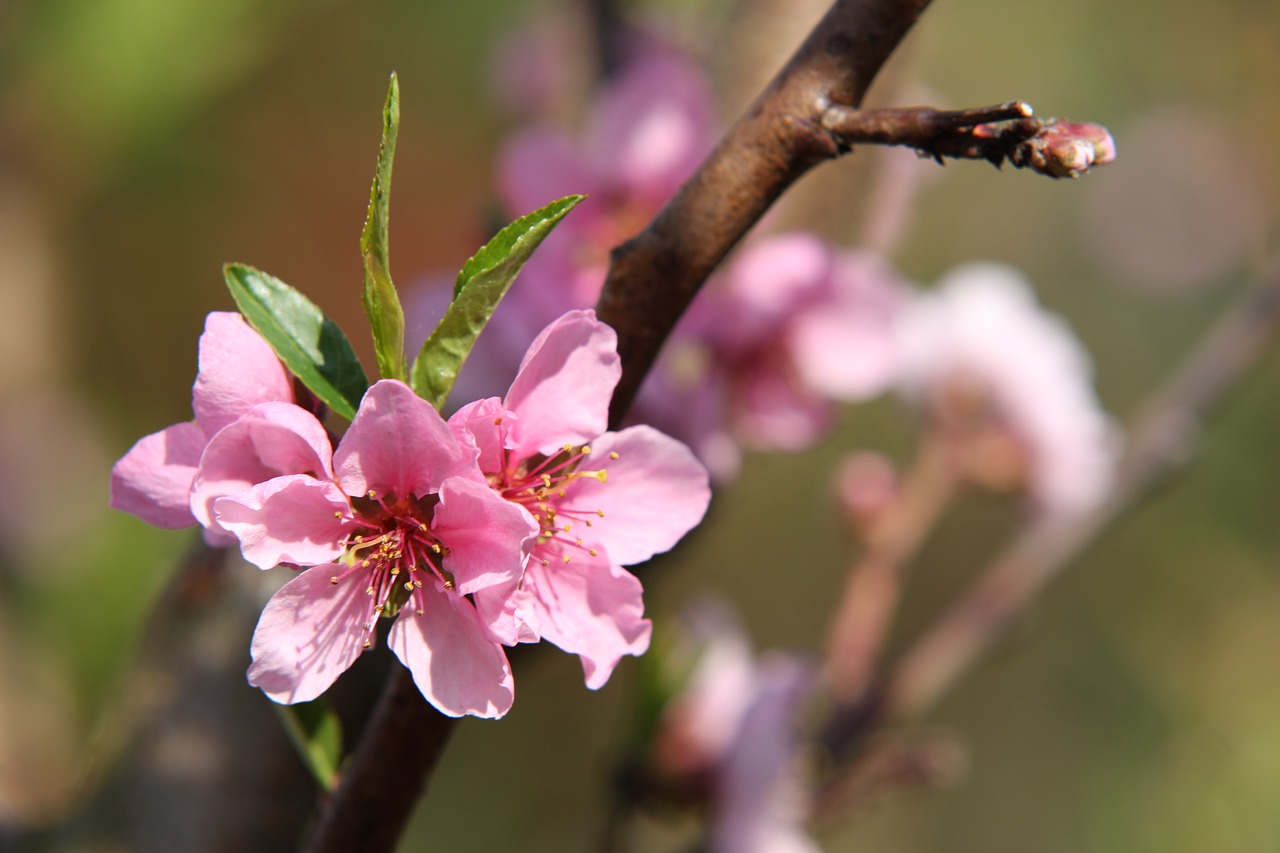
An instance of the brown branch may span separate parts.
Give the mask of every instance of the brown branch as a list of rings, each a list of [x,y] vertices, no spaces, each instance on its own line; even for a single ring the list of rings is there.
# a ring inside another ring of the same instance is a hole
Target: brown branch
[[[325,807],[305,849],[310,853],[370,853],[394,850],[458,720],[442,715],[426,702],[406,668],[395,665],[373,716],[342,775],[342,780]]]
[[[643,232],[615,249],[597,311],[618,332],[623,374],[612,401],[611,422],[620,424],[660,348],[707,276],[791,184],[812,167],[843,153],[838,141],[821,123],[825,112],[834,104],[859,105],[877,72],[926,8],[930,0],[837,0],[791,59],[671,201]]]
[[[834,715],[824,736],[825,745],[837,762],[854,755],[875,732],[921,717],[937,702],[1074,558],[1099,539],[1114,521],[1132,509],[1191,458],[1192,445],[1205,419],[1264,353],[1280,329],[1280,272],[1226,311],[1185,360],[1165,388],[1140,409],[1109,498],[1093,512],[1071,518],[1044,518],[1021,533],[934,625],[905,653],[888,678],[858,703],[846,705]],[[819,807],[820,817],[830,817],[841,801],[842,780],[837,777],[827,783]]]

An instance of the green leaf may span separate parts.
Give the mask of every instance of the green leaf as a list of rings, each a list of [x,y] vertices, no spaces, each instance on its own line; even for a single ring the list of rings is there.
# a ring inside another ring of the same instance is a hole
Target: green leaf
[[[298,291],[273,276],[243,264],[226,264],[224,268],[224,278],[241,313],[272,347],[288,369],[335,412],[349,420],[353,418],[369,382],[349,342],[337,325],[327,318],[318,307]]]
[[[438,408],[443,405],[475,341],[524,264],[546,236],[585,196],[572,194],[524,216],[504,228],[465,263],[456,280],[452,303],[413,363],[409,383],[415,392]]]
[[[275,706],[284,724],[289,737],[320,787],[327,792],[331,792],[336,788],[343,755],[343,737],[340,719],[331,706],[322,698],[310,702]]]
[[[383,130],[367,213],[360,240],[364,277],[362,300],[371,328],[379,372],[382,377],[404,380],[406,375],[404,348],[404,314],[390,274],[388,239],[391,178],[400,115],[398,78],[392,73],[383,113]]]

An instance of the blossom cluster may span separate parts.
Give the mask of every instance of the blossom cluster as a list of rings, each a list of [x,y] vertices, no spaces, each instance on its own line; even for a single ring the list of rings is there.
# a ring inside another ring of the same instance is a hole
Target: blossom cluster
[[[267,603],[252,639],[249,681],[279,703],[317,698],[377,639],[380,617],[396,617],[385,638],[426,698],[444,714],[501,717],[513,705],[514,683],[504,647],[544,639],[581,658],[588,687],[603,686],[622,656],[642,654],[650,641],[640,582],[624,569],[670,548],[703,517],[710,495],[706,471],[685,446],[648,426],[607,431],[608,402],[620,375],[615,333],[588,311],[573,311],[552,322],[531,345],[507,394],[464,406],[448,421],[401,381],[384,379],[369,387],[349,428],[337,441],[294,385],[270,347],[238,314],[212,313],[200,341],[199,372],[193,391],[194,419],[142,438],[112,471],[112,504],[160,527],[202,526],[211,544],[238,544],[245,559],[263,570],[284,565],[298,572]]]

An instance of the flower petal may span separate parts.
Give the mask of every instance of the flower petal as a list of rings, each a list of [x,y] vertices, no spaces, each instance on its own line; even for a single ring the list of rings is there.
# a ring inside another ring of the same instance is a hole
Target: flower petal
[[[601,511],[604,517],[593,522],[592,533],[605,548],[611,559],[622,565],[634,565],[670,548],[702,519],[711,498],[707,471],[685,445],[649,427],[637,426],[601,436],[592,443],[590,456],[581,463],[579,470],[605,469],[608,480],[602,484],[591,478],[581,478],[569,483],[559,504],[582,513]]]
[[[238,537],[244,558],[260,568],[267,569],[283,563],[302,565],[317,565],[335,560],[342,554],[345,537],[353,525],[348,499],[335,484],[303,475],[288,475],[269,480],[239,493],[217,499],[213,506],[219,525]]]
[[[291,379],[270,346],[237,312],[212,312],[207,317],[204,331],[199,342],[199,371],[193,389],[193,407],[197,421],[206,436],[211,436],[259,403],[274,401],[294,402]]]
[[[511,445],[524,454],[553,454],[566,444],[580,444],[590,441],[607,429],[609,403],[621,373],[616,334],[610,327],[596,319],[594,310],[569,311],[546,328],[531,345],[504,402],[519,418],[510,429]]]
[[[204,451],[190,494],[191,511],[202,525],[215,531],[220,530],[213,511],[214,503],[218,498],[237,493],[280,475],[303,474],[326,480],[332,480],[330,439],[323,426],[310,412],[290,403],[272,402],[258,405],[213,436]]]
[[[440,500],[431,525],[432,531],[450,551],[444,556],[443,567],[452,575],[459,593],[465,595],[488,587],[511,584],[519,580],[528,546],[537,532],[537,523],[526,509],[502,498],[486,485],[471,479],[456,477],[445,482],[440,488]]]
[[[198,523],[190,509],[189,494],[199,460],[205,444],[205,435],[195,423],[186,421],[140,439],[112,468],[110,484],[110,503],[112,507],[132,514],[152,525],[173,530]]]
[[[437,709],[448,716],[470,715],[487,718],[500,718],[510,709],[514,696],[513,677],[502,646],[490,640],[473,605],[457,593],[451,593],[431,583],[421,589],[426,602],[423,613],[419,614],[410,607],[402,608],[389,634],[388,645],[410,671],[422,695]]]
[[[566,651],[581,656],[587,688],[597,689],[604,685],[623,655],[641,655],[648,649],[652,623],[643,617],[643,588],[637,579],[602,555],[594,558],[582,553],[574,553],[566,563],[556,548],[548,547],[537,552],[547,551],[549,566],[532,559],[526,571],[524,584],[535,600],[543,638]]]
[[[462,407],[449,418],[448,423],[456,438],[465,445],[474,446],[478,453],[476,476],[502,472],[505,466],[505,435],[517,416],[504,407],[500,398],[492,397],[470,403]]]
[[[332,457],[339,485],[350,495],[359,496],[372,491],[404,497],[425,495],[438,490],[442,482],[449,477],[471,473],[474,468],[475,451],[460,444],[437,411],[402,382],[395,380],[380,380],[366,392],[356,416]]]
[[[362,627],[370,615],[370,600],[357,578],[333,585],[331,568],[322,566],[306,570],[290,581],[275,594],[264,609],[254,633],[251,648],[253,662],[248,671],[248,683],[260,688],[274,701],[287,704],[312,700],[325,691],[364,651],[366,642],[376,642],[376,632]]]

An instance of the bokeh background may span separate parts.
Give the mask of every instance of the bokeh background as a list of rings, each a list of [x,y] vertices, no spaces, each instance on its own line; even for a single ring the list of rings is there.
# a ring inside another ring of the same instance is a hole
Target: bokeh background
[[[571,32],[561,102],[591,89],[589,31],[575,2],[408,3],[389,0],[13,0],[0,6],[0,786],[0,847],[95,850],[165,849],[166,838],[215,838],[200,832],[278,805],[244,767],[288,746],[260,696],[243,682],[257,576],[232,592],[191,587],[163,592],[193,536],[157,531],[106,508],[107,470],[137,437],[188,416],[197,338],[207,311],[231,309],[219,267],[231,259],[257,265],[306,291],[362,346],[357,242],[377,147],[380,105],[390,69],[402,80],[402,122],[392,206],[392,267],[400,284],[460,264],[485,238],[492,207],[492,154],[517,119],[494,93],[494,60],[502,41],[545,25]],[[1204,434],[1193,465],[1094,547],[927,722],[964,745],[968,770],[946,788],[890,796],[820,837],[830,851],[1271,851],[1280,839],[1280,432],[1280,360],[1272,351]],[[912,280],[928,283],[959,262],[985,258],[1017,264],[1093,352],[1101,400],[1121,420],[1169,373],[1217,313],[1263,272],[1278,246],[1280,4],[1264,0],[1019,3],[1008,0],[937,0],[872,93],[872,102],[973,106],[1023,97],[1041,112],[1108,124],[1119,143],[1119,162],[1079,182],[1057,182],[972,162],[932,169],[892,258]],[[625,662],[603,692],[586,692],[574,658],[539,653],[520,661],[520,699],[505,721],[462,724],[403,846],[478,852],[518,843],[527,851],[593,850],[636,699],[637,662]],[[739,608],[758,648],[818,649],[851,552],[832,510],[830,471],[847,450],[872,447],[904,460],[913,450],[913,419],[889,399],[845,411],[838,431],[810,454],[749,458],[740,481],[719,494],[710,520],[677,555],[642,575],[659,626],[694,594],[713,590]],[[821,2],[703,0],[623,4],[623,12],[661,29],[707,65],[726,121],[737,115],[822,11]],[[924,551],[896,637],[911,637],[1025,519],[1015,499],[977,496],[948,515]],[[876,219],[863,201],[882,161],[867,152],[821,168],[797,189],[782,218],[850,243]],[[256,740],[228,742],[182,734],[180,710],[255,721]],[[175,804],[212,766],[231,779],[217,797]],[[689,824],[642,824],[643,849],[667,849]],[[210,673],[232,673],[218,693],[198,685]]]

